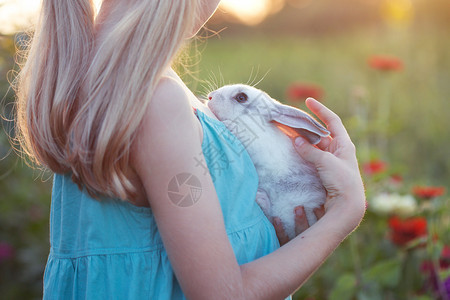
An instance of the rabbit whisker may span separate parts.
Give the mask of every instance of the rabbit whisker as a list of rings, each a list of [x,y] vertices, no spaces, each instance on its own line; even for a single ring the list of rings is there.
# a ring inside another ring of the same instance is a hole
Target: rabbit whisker
[[[251,86],[255,87],[262,82],[271,70],[270,68],[262,77],[259,81],[253,84],[253,82]]]

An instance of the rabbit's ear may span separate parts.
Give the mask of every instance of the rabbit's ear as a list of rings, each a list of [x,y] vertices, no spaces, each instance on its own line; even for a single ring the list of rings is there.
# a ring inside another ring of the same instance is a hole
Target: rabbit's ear
[[[286,105],[277,102],[272,112],[271,117],[271,121],[273,121],[289,127],[305,138],[312,144],[316,144],[320,142],[321,137],[325,137],[329,136],[330,132],[323,126],[307,113],[299,109]]]

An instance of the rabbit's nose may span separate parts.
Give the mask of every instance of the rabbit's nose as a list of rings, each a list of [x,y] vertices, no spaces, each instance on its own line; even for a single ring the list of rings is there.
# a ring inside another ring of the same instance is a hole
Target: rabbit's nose
[[[212,100],[213,98],[214,96],[215,98],[216,92],[217,91],[213,91],[209,93],[208,94],[207,96],[209,100]]]

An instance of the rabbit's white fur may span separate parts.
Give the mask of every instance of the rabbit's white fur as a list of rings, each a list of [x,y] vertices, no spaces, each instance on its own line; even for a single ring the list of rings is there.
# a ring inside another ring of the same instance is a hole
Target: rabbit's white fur
[[[312,143],[317,143],[321,137],[328,136],[329,132],[324,127],[303,111],[280,103],[262,91],[250,86],[239,84],[222,87],[208,95],[210,100],[207,104],[210,109],[242,143],[251,157],[259,177],[259,185],[256,200],[267,217],[272,221],[273,217],[279,217],[289,238],[293,238],[295,234],[295,219],[294,208],[300,205],[304,206],[305,213],[310,225],[314,224],[317,220],[313,210],[324,203],[326,195],[325,190],[314,167],[304,161],[294,149],[291,139],[276,126],[273,121],[295,128]]]

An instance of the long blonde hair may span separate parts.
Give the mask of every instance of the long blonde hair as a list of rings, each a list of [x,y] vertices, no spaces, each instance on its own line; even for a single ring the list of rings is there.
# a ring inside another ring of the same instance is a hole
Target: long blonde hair
[[[36,163],[44,166],[56,173],[71,173],[74,181],[80,188],[85,187],[92,196],[104,195],[124,199],[133,199],[136,195],[136,187],[132,184],[129,154],[134,134],[140,123],[155,86],[164,71],[170,64],[185,39],[193,28],[200,5],[193,0],[130,0],[130,6],[119,22],[113,27],[100,45],[94,46],[94,9],[92,0],[43,0],[41,14],[28,50],[28,56],[17,78],[16,92],[17,98],[17,136],[24,152]]]

